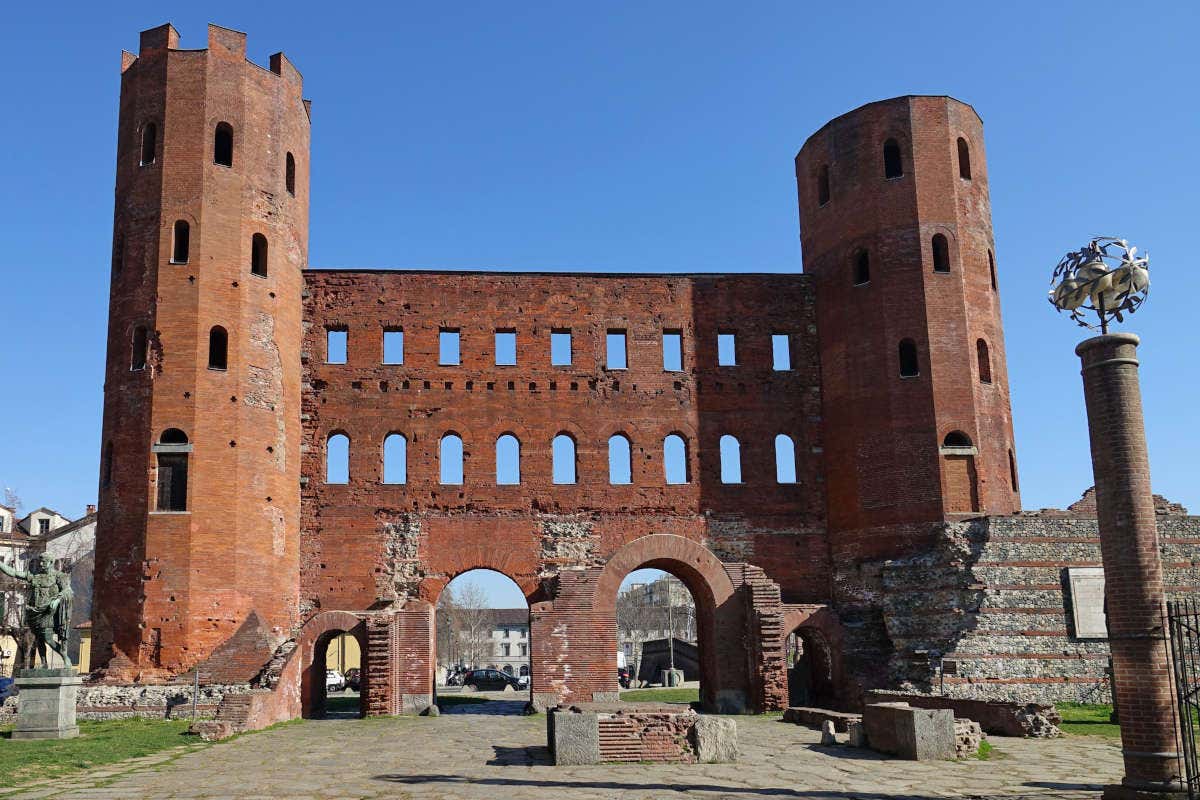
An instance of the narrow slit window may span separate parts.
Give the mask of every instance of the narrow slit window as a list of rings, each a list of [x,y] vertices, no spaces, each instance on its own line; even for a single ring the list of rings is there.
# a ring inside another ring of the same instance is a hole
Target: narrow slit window
[[[864,249],[857,253],[854,263],[853,281],[854,285],[862,285],[870,282],[870,259],[869,252]]]
[[[919,375],[919,368],[916,343],[911,339],[903,339],[899,344],[899,371],[900,377],[906,378],[911,377],[915,377]]]
[[[228,365],[228,335],[226,329],[220,326],[215,326],[210,329],[208,368],[214,370],[226,370]]]
[[[569,434],[561,433],[554,437],[552,444],[552,475],[553,483],[559,485],[575,484],[577,480],[576,447],[574,439]]]
[[[383,468],[383,484],[405,484],[407,476],[407,440],[404,435],[397,433],[391,433],[384,439],[383,454],[384,461]]]
[[[290,195],[295,196],[295,158],[291,152],[287,152],[286,156],[285,171],[285,186],[286,190]]]
[[[622,370],[627,369],[627,339],[625,330],[608,330],[606,336],[606,368],[610,370]]]
[[[935,234],[932,238],[933,270],[938,273],[950,273],[950,263],[948,241],[945,235],[941,234]]]
[[[790,344],[790,336],[787,334],[771,334],[773,371],[791,371]]]
[[[214,163],[221,166],[232,167],[233,163],[233,130],[231,125],[225,122],[221,122],[216,127],[214,135]]]
[[[461,365],[460,333],[459,329],[440,329],[439,334],[439,365]]]
[[[265,236],[260,233],[255,233],[252,238],[251,257],[251,270],[252,274],[262,277],[267,277],[268,273],[268,242]]]
[[[608,439],[609,469],[609,483],[613,485],[627,485],[632,483],[631,456],[631,442],[624,434],[615,434]]]
[[[172,263],[177,264],[185,264],[189,261],[190,239],[190,227],[188,222],[184,220],[178,220],[174,223],[173,230]]]
[[[105,444],[102,461],[102,465],[101,484],[104,489],[108,487],[112,484],[113,468],[113,446],[111,440]],[[1,526],[0,531],[4,531]]]
[[[721,483],[726,484],[738,484],[742,482],[741,469],[740,444],[736,437],[727,434],[721,436],[719,442]]]
[[[404,333],[402,328],[385,328],[383,334],[383,363],[391,365],[402,365],[404,361]]]
[[[348,336],[348,331],[342,328],[327,329],[326,356],[326,364],[347,364]]]
[[[149,165],[154,163],[156,159],[157,139],[157,128],[154,122],[147,122],[143,128],[142,135],[140,155],[140,165],[143,166]]]
[[[349,480],[349,451],[350,441],[348,436],[342,433],[334,433],[328,437],[326,445],[326,484],[347,484]]]
[[[439,450],[440,483],[444,485],[462,485],[464,478],[464,451],[462,438],[454,433],[448,433],[441,438]]]
[[[895,139],[887,139],[883,146],[883,154],[885,173],[885,178],[889,179],[902,177],[904,173],[899,145]]]
[[[551,366],[570,366],[572,362],[572,346],[571,331],[567,329],[556,329],[551,331]]]
[[[517,333],[512,330],[496,330],[494,338],[495,366],[515,366],[517,362]]]
[[[725,333],[718,333],[718,366],[736,366],[737,362],[736,353],[736,334],[731,332]]]
[[[785,434],[778,434],[775,438],[776,478],[778,484],[792,484],[797,483],[795,446],[791,437]]]
[[[663,334],[663,371],[682,371],[682,331],[666,330]]]
[[[663,448],[664,470],[665,482],[670,485],[684,484],[688,483],[688,461],[686,440],[680,434],[671,434],[664,438]]]
[[[830,191],[830,173],[828,165],[822,165],[818,172],[818,202],[820,206],[824,206],[829,202],[831,194]]]
[[[992,374],[989,349],[988,345],[984,339],[980,338],[976,342],[979,379],[981,383],[989,384],[992,383]]]
[[[520,443],[516,436],[507,433],[498,437],[496,444],[496,484],[501,485],[517,485],[521,484],[520,469]]]
[[[997,281],[994,257],[992,250],[988,249],[988,258],[990,282],[991,288],[994,292],[997,288]]]
[[[138,326],[134,329],[132,340],[131,370],[136,371],[145,369],[148,357],[148,332],[146,326]]]
[[[970,180],[972,176],[971,171],[969,146],[964,137],[957,138],[957,145],[959,166],[960,178]]]
[[[1010,484],[1013,491],[1019,491],[1019,486],[1015,458],[1013,450],[1010,448],[1008,451],[1008,457],[1010,472]]]
[[[124,238],[123,233],[117,232],[114,238],[112,262],[112,269],[115,274],[119,274],[122,271],[124,259]]]

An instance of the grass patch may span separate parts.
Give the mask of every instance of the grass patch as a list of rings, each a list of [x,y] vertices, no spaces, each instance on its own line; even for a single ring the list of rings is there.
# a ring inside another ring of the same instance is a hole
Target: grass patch
[[[182,745],[197,749],[209,745],[197,737],[186,735],[191,720],[159,720],[123,719],[98,722],[79,721],[80,734],[79,738],[60,740],[11,740],[11,731],[0,733],[0,738],[5,740],[0,748],[0,786],[6,787],[23,785],[43,778],[58,778],[73,773],[148,755]]]
[[[690,688],[679,687],[675,688],[639,689],[621,691],[620,696],[621,701],[647,701],[669,703],[688,704],[694,702],[699,702],[699,688]]]
[[[1093,735],[1111,738],[1120,738],[1120,726],[1109,721],[1113,708],[1110,704],[1087,704],[1064,702],[1055,705],[1064,719],[1060,727],[1065,733],[1076,735]]]
[[[437,704],[440,709],[451,707],[484,703],[489,702],[489,698],[472,695],[446,695],[437,697]]]
[[[990,760],[995,753],[994,747],[987,741],[983,740],[980,744],[977,752],[969,757],[983,761]]]

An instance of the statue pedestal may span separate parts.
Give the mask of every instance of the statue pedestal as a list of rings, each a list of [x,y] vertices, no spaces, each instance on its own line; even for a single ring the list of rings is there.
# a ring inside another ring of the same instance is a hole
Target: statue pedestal
[[[12,739],[59,739],[72,738],[79,735],[79,729],[76,724],[76,704],[78,688],[83,680],[75,669],[29,669],[21,671],[14,680],[19,690],[16,726],[12,733]]]

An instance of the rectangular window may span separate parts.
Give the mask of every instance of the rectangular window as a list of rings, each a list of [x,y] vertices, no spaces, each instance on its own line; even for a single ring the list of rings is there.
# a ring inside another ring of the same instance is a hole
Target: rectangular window
[[[772,334],[772,348],[773,370],[778,371],[789,371],[791,368],[790,353],[790,337],[786,334]]]
[[[737,364],[736,357],[736,335],[733,333],[718,333],[718,366],[734,366]]]
[[[456,329],[440,329],[439,334],[439,365],[457,365],[461,364],[460,341],[460,332]]]
[[[399,328],[393,329],[385,329],[383,336],[383,364],[389,364],[402,365],[404,362],[404,334],[403,330]]]
[[[50,531],[49,526],[50,520],[43,518],[38,520],[39,528],[39,534],[44,535]]]
[[[348,336],[348,331],[344,329],[329,329],[327,332],[327,352],[326,363],[331,364],[343,364],[347,363]]]
[[[502,645],[502,655],[508,657],[506,656],[510,656],[511,645],[506,643]]]
[[[626,332],[622,330],[608,330],[606,337],[606,368],[612,370],[623,370],[627,368],[627,353]]]
[[[519,644],[519,652],[520,656],[528,656],[527,646],[526,644]]]
[[[567,329],[557,329],[551,331],[551,366],[570,366],[572,362],[572,352],[571,331]]]
[[[664,330],[663,335],[663,371],[682,371],[682,331]]]
[[[188,459],[187,453],[157,453],[157,494],[156,511],[186,511]]]
[[[516,349],[517,335],[515,331],[509,330],[496,330],[495,335],[495,366],[512,366],[517,364],[517,353]]]

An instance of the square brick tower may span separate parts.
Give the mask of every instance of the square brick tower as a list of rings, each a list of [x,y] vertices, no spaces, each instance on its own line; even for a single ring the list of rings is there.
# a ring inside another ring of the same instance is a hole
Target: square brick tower
[[[260,653],[287,637],[296,620],[298,576],[301,296],[308,240],[309,106],[301,97],[302,77],[281,53],[271,57],[269,71],[247,61],[245,34],[210,25],[206,50],[180,50],[177,30],[166,25],[142,33],[139,54],[123,54],[115,195],[114,233],[100,484],[93,658],[116,679],[173,675],[197,665],[239,630],[257,653],[204,679],[247,680],[264,663]]]

